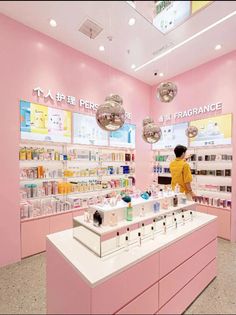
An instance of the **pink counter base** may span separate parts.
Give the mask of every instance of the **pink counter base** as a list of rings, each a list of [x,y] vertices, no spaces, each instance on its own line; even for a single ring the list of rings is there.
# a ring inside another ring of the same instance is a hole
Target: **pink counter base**
[[[213,221],[201,228],[188,235],[130,267],[94,286],[90,285],[81,275],[79,271],[70,263],[50,240],[47,240],[47,314],[54,314],[160,314],[181,314],[216,276],[217,236],[217,222]],[[175,255],[181,245],[185,247],[191,248],[194,242],[199,244],[199,246],[194,246],[194,251],[189,251],[188,255],[184,255],[176,260]],[[172,261],[173,263],[161,271],[160,267],[164,265],[165,261]]]

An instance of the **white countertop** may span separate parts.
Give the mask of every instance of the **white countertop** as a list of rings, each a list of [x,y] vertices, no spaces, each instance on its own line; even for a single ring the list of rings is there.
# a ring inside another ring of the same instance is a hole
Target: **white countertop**
[[[73,237],[73,229],[67,230],[46,236],[48,239],[74,267],[88,284],[92,287],[94,287],[140,261],[166,247],[196,230],[208,224],[216,219],[216,217],[208,214],[198,212],[194,212],[194,220],[188,222],[184,225],[178,227],[178,229],[172,229],[165,234],[160,233],[154,240],[149,239],[143,242],[142,246],[140,247],[136,245],[130,246],[129,251],[121,250],[118,252],[108,256],[100,258],[93,253],[76,240]]]

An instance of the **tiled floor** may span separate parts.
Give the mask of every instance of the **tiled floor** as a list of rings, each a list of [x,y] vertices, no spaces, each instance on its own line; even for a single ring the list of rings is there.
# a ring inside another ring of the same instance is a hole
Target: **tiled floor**
[[[46,301],[45,278],[45,254],[41,254],[30,258],[26,259],[19,263],[6,267],[0,269],[0,314],[39,314],[46,313]],[[236,314],[236,244],[231,243],[220,239],[218,246],[219,251],[218,258],[218,276],[195,301],[186,312],[186,314]]]

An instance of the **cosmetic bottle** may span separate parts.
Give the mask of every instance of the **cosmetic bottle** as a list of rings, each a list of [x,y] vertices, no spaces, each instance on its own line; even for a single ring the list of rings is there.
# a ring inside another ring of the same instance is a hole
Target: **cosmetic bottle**
[[[128,251],[129,249],[129,240],[127,235],[125,238],[125,250]]]
[[[145,235],[145,225],[146,224],[142,223],[141,232],[142,237],[146,236]]]
[[[191,221],[193,221],[193,212],[191,210],[190,213]]]
[[[139,245],[141,248],[142,242],[141,233],[139,231],[138,234],[138,239]]]
[[[166,210],[169,208],[169,203],[167,198],[165,198],[162,203],[162,208]]]
[[[128,226],[127,230],[127,234],[125,235],[129,238],[127,239],[130,240],[130,230]]]
[[[155,227],[151,226],[152,239],[153,241],[155,236],[154,233],[154,228]]]
[[[177,230],[177,219],[175,217],[174,220],[175,227]]]
[[[157,229],[156,224],[156,219],[153,219],[154,232],[155,230],[155,233]]]
[[[119,232],[117,232],[116,239],[116,247],[120,247],[120,236]]]
[[[142,205],[140,213],[140,217],[144,217],[145,215],[144,207]]]
[[[89,221],[90,223],[90,217],[88,209],[85,209],[84,214],[84,221],[88,223]]]
[[[128,221],[132,221],[133,219],[133,209],[131,205],[131,203],[129,203],[128,207],[126,209],[126,220]]]
[[[174,191],[175,194],[179,194],[180,192],[180,188],[178,184],[176,184]]]
[[[172,214],[172,223],[174,223],[175,215],[174,211]]]
[[[166,227],[166,223],[164,222],[163,222],[163,230],[165,235],[167,231]]]
[[[160,203],[159,202],[155,202],[153,205],[153,209],[154,213],[155,213],[159,212],[160,208]]]
[[[98,227],[101,226],[102,222],[102,218],[100,213],[96,210],[93,216],[93,222],[94,226]]]
[[[178,198],[176,194],[173,198],[173,207],[177,207],[178,205]]]
[[[110,216],[110,226],[116,226],[118,223],[117,214],[114,212],[112,212]]]

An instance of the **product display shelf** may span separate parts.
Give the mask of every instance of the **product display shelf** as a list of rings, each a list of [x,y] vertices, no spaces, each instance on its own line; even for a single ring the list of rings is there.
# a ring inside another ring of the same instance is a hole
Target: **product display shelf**
[[[132,221],[123,220],[117,223],[117,225],[113,226],[103,226],[103,225],[99,227],[94,226],[93,223],[85,221],[84,216],[79,216],[74,218],[74,221],[84,226],[90,230],[101,236],[126,228],[136,224],[143,223],[147,221],[154,220],[152,219],[164,218],[164,215],[168,215],[186,208],[193,207],[197,204],[196,203],[192,201],[187,201],[187,203],[186,204],[182,204],[176,207],[171,206],[168,210],[161,209],[158,213],[146,213],[144,216],[140,217],[134,217]],[[94,209],[99,207],[94,206],[90,207],[90,208]],[[122,207],[126,209],[127,206]],[[115,209],[111,210],[109,211],[115,211],[113,210]]]
[[[216,172],[216,170],[223,171],[228,170],[230,175],[232,166],[232,149],[231,145],[224,145],[226,146],[209,147],[189,148],[187,152],[188,155],[194,155],[196,159],[188,162],[193,170],[198,171],[204,170],[209,171],[211,170]],[[199,187],[199,185],[206,184],[215,184],[216,180],[218,185],[223,186],[231,186],[232,182],[231,176],[219,176],[207,174],[205,175],[193,174],[193,182],[195,186],[195,192],[202,195],[203,193],[208,196],[214,196],[215,192],[205,189]],[[160,166],[167,169],[170,163],[174,158],[173,150],[166,149],[153,150],[153,154],[154,166]],[[220,196],[231,199],[231,192],[217,191],[218,197]],[[154,172],[154,178],[158,178],[158,176],[162,176],[171,177],[171,173]],[[156,161],[156,156],[159,156],[159,159],[167,159],[167,161]]]
[[[68,210],[58,212],[47,214],[42,215],[28,218],[21,219],[21,223],[25,222],[34,221],[40,219],[56,216],[57,216],[61,215],[75,212],[79,211],[83,211],[89,208],[87,207],[78,207],[80,208],[75,208]]]
[[[34,197],[30,198],[24,199],[21,201],[29,200],[42,199],[47,198],[58,197],[62,196],[60,197],[72,196],[77,195],[75,196],[83,195],[83,196],[87,194],[88,195],[97,195],[97,193],[100,193],[105,192],[103,193],[108,194],[112,192],[116,192],[126,190],[131,188],[133,187],[120,187],[122,188],[107,189],[97,190],[81,192],[77,192],[62,194],[58,194]]]
[[[57,177],[39,178],[20,178],[20,182],[28,182],[41,181],[66,180],[78,179],[83,180],[87,180],[97,178],[115,178],[120,179],[118,178],[124,177],[125,178],[130,176],[134,177],[135,176],[134,173],[129,173],[131,174],[120,174],[102,175],[97,175],[85,176],[81,176],[65,177],[67,176],[61,177]]]

